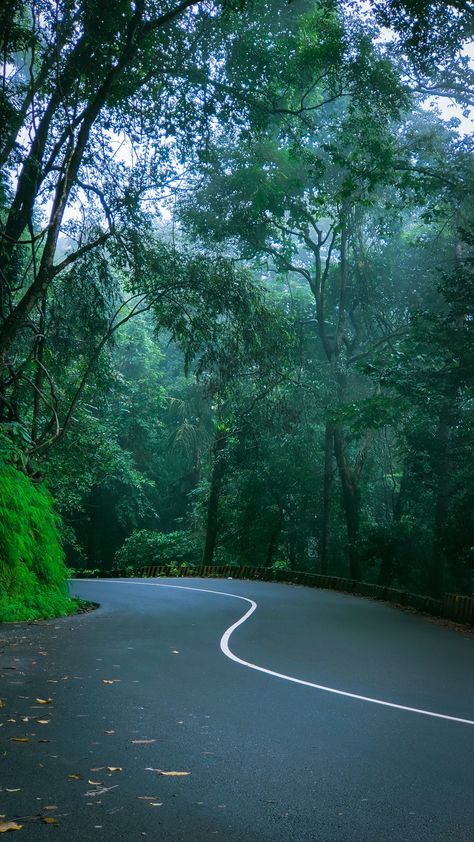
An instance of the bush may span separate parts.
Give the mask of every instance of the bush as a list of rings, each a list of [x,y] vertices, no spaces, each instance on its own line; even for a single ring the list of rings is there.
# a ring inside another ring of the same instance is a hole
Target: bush
[[[114,569],[131,573],[144,566],[155,565],[191,566],[198,563],[200,558],[200,546],[195,536],[188,532],[180,531],[165,533],[149,530],[135,530],[125,541],[121,548],[116,552],[114,560]]]
[[[21,471],[0,459],[0,621],[30,620],[69,614],[76,610],[75,602],[68,596],[67,575],[58,527],[58,519],[53,510],[53,499],[45,487],[36,485]]]

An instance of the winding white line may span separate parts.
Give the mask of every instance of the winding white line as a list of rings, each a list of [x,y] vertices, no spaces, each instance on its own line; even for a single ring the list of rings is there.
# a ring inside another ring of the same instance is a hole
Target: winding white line
[[[169,584],[106,579],[82,579],[70,581],[85,581],[167,588],[201,592],[224,596],[247,602],[251,606],[242,617],[225,631],[220,641],[220,648],[223,654],[231,660],[250,669],[290,682],[348,698],[431,717],[474,726],[474,720],[466,719],[436,712],[403,705],[379,699],[369,697],[337,689],[300,679],[265,668],[246,661],[235,655],[229,648],[229,640],[234,631],[246,621],[257,610],[257,603],[249,598],[230,593],[208,589],[174,585]]]

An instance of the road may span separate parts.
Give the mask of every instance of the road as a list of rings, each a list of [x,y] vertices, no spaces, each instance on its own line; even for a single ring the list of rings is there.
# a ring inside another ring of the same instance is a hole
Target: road
[[[20,838],[39,840],[50,835],[76,842],[92,839],[180,842],[417,842],[474,842],[474,637],[437,626],[423,618],[365,599],[292,585],[242,581],[177,579],[161,580],[75,581],[72,593],[102,604],[96,612],[40,624],[4,626],[0,631],[1,719],[0,737],[2,760],[0,814],[23,825]],[[247,612],[247,620],[231,630]]]

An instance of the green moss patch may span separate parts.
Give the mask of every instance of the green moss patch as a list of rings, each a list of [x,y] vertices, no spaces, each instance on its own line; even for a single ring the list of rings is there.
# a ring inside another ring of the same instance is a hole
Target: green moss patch
[[[58,529],[58,519],[54,511],[52,497],[44,486],[35,484],[23,473],[13,466],[0,462],[0,621],[6,622],[55,617],[75,613],[77,609],[76,603],[68,596],[67,575]]]

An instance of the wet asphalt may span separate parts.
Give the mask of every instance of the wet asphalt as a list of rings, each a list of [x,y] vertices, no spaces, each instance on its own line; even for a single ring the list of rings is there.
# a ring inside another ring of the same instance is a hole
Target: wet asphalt
[[[222,635],[250,607],[244,602],[201,590],[224,591],[256,600],[258,610],[230,637],[230,649],[242,659],[280,673],[352,693],[474,721],[474,637],[377,602],[322,590],[273,583],[189,579],[157,581],[202,591],[150,586],[154,580],[76,581],[70,587],[74,594],[101,603],[92,613],[36,624],[15,624],[0,626],[0,824],[11,820],[22,826],[18,840],[143,840],[171,842],[389,842],[474,842],[474,726],[386,707],[292,683],[242,666],[225,657],[218,646]]]

